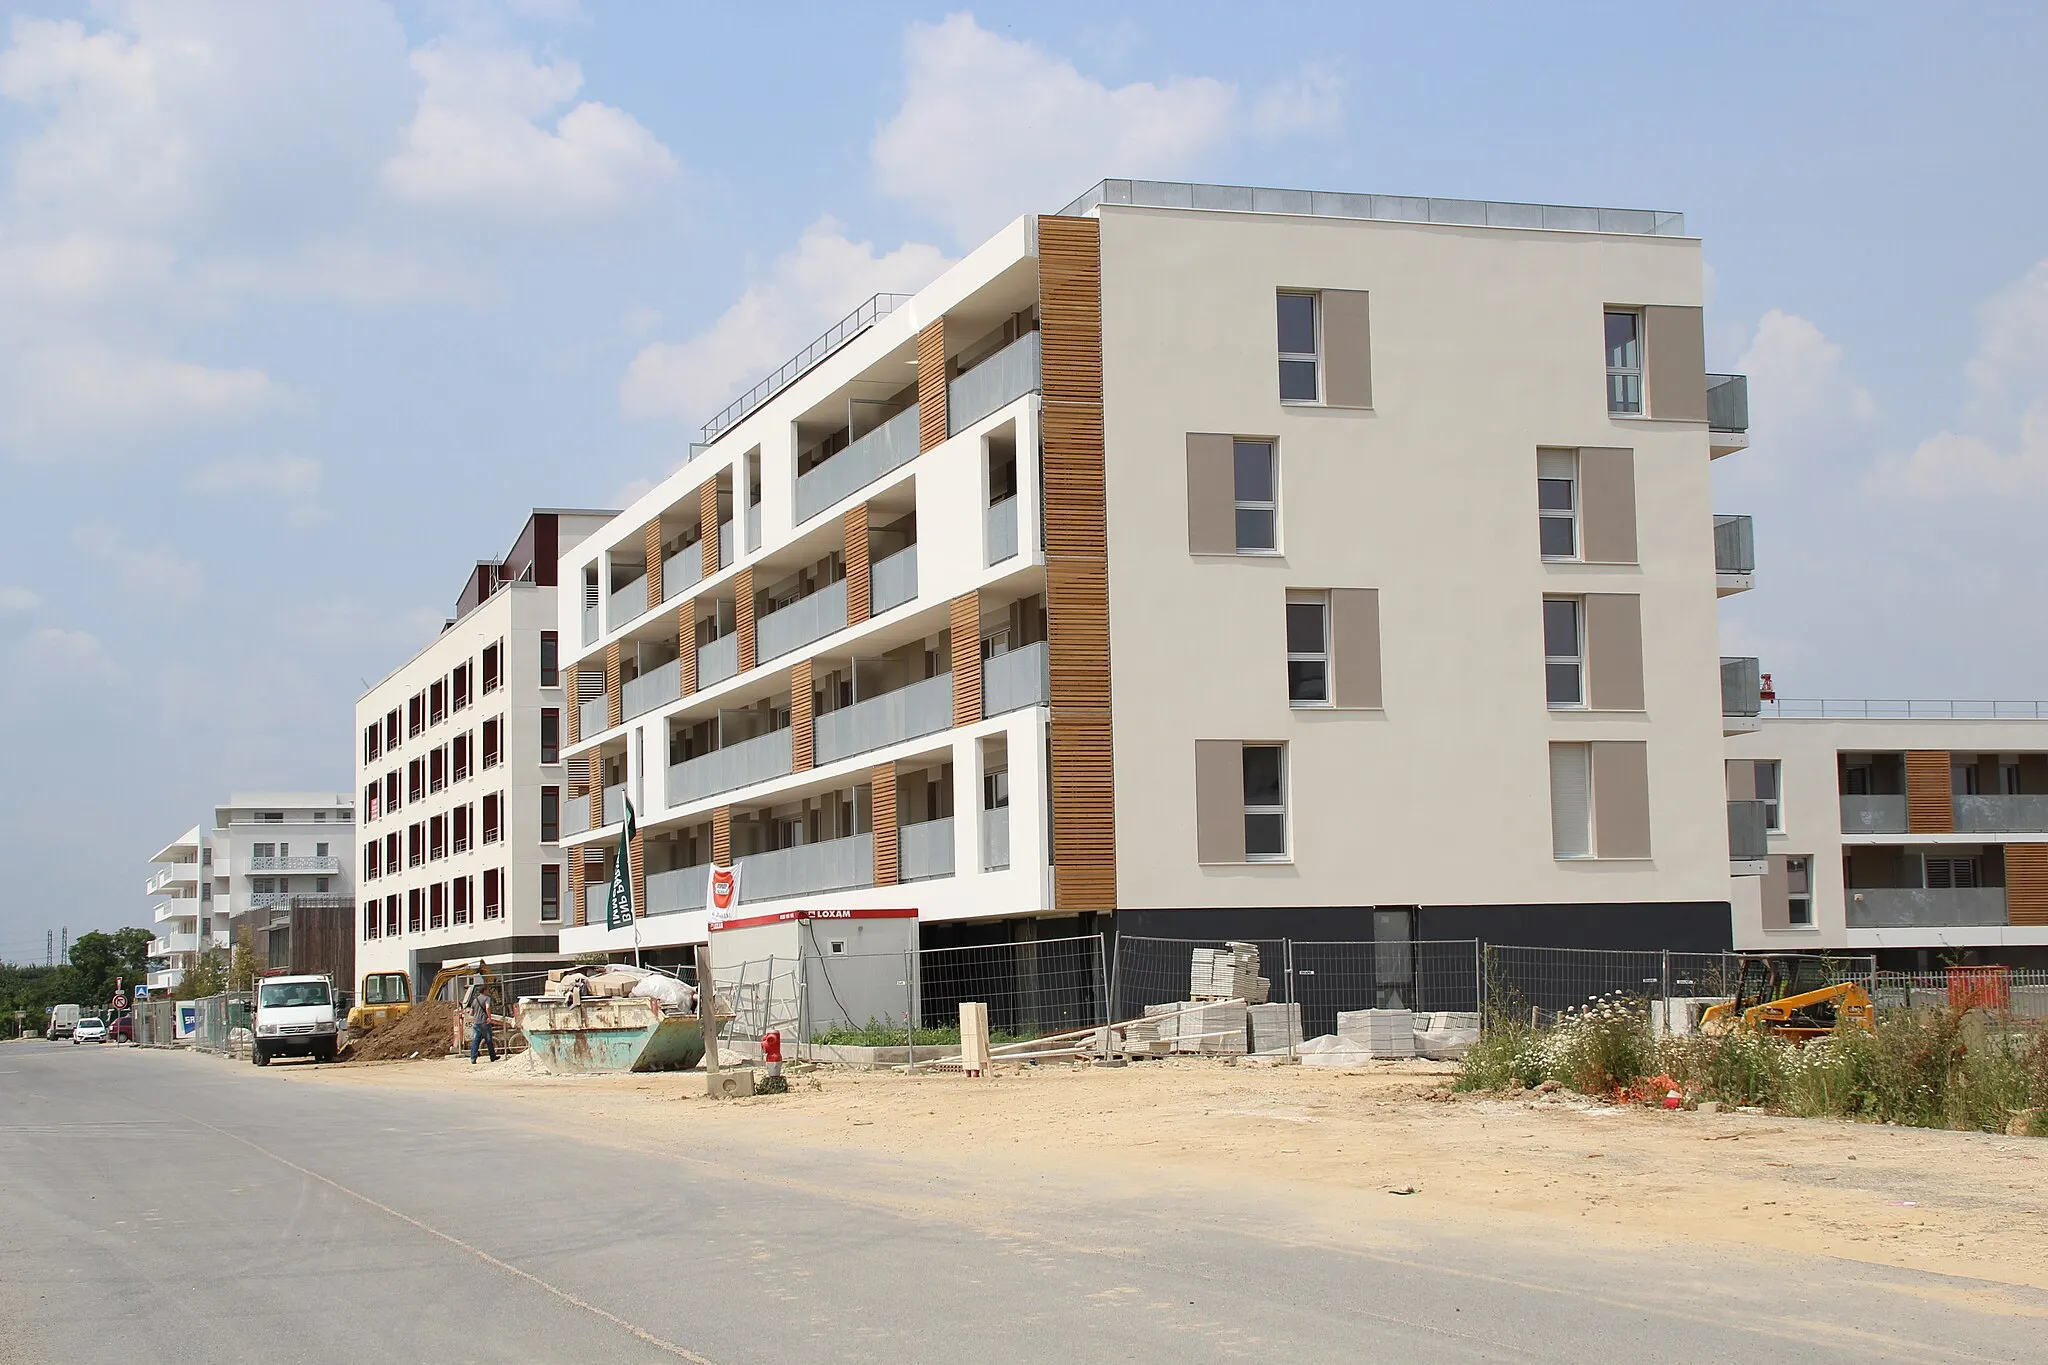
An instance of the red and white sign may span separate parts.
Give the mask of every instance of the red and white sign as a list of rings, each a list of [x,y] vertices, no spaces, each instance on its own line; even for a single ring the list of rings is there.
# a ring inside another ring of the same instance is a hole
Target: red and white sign
[[[714,864],[710,870],[707,889],[707,908],[711,922],[717,924],[730,918],[739,903],[740,866],[725,867]]]
[[[793,909],[741,919],[721,919],[714,913],[710,927],[714,930],[731,930],[771,924],[811,920],[868,920],[917,918],[920,912],[914,908],[881,908],[877,909]]]

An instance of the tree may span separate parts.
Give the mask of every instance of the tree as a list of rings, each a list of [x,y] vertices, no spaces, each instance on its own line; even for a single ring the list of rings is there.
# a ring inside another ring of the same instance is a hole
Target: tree
[[[253,931],[246,926],[235,933],[231,958],[227,972],[227,989],[240,992],[253,990],[257,978],[261,973],[253,946]]]
[[[126,990],[147,979],[148,945],[153,937],[147,929],[129,927],[111,934],[95,931],[81,935],[71,946],[70,964],[79,974],[82,998],[78,1003],[94,1007],[106,1003],[113,993],[117,978]]]
[[[228,951],[215,946],[199,953],[193,966],[187,970],[173,993],[175,999],[192,1000],[221,993],[226,990],[229,970]]]

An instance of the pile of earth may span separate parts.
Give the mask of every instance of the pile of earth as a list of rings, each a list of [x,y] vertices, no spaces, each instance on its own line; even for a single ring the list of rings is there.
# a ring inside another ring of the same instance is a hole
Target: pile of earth
[[[415,1003],[402,1020],[376,1029],[352,1042],[346,1058],[353,1061],[390,1061],[443,1057],[450,1052],[456,1005],[449,1001],[429,1000]]]

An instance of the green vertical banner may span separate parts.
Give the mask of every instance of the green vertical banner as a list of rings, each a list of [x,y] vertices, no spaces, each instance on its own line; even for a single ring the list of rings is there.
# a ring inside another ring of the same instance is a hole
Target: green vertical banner
[[[618,845],[613,877],[609,889],[607,916],[607,929],[618,929],[632,926],[636,919],[635,908],[632,902],[632,862],[631,845],[636,829],[635,811],[628,797],[625,801],[625,817]]]

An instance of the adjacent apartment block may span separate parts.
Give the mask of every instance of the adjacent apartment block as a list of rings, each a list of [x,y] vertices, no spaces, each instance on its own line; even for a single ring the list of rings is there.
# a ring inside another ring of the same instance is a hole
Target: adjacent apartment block
[[[213,841],[196,825],[155,853],[150,860],[158,868],[145,882],[145,895],[152,899],[152,920],[157,928],[148,948],[150,968],[146,983],[153,990],[176,988],[201,951],[229,943],[225,907],[217,920],[214,915]]]
[[[1731,802],[1753,802],[1763,876],[1736,883],[1734,932],[1737,947],[1876,953],[1881,967],[1911,970],[1975,962],[2048,967],[2048,706],[2032,703],[1786,701],[1774,703],[1758,731],[1729,740],[1728,780]]]
[[[478,562],[461,592],[454,617],[435,640],[362,696],[356,706],[361,825],[356,957],[358,976],[403,971],[420,989],[447,960],[483,958],[494,963],[554,963],[564,904],[560,839],[564,799],[564,715],[568,706],[557,629],[557,564],[616,514],[608,511],[534,510],[504,560]]]
[[[1106,180],[1056,215],[1020,217],[915,296],[878,295],[710,421],[690,462],[563,556],[561,640],[572,689],[564,753],[565,952],[628,950],[632,936],[603,927],[605,889],[627,799],[637,811],[642,946],[702,942],[706,867],[737,862],[748,910],[916,907],[927,945],[1096,930],[1215,937],[1482,937],[1505,942],[1713,948],[1728,943],[1730,882],[1723,738],[1757,723],[1756,662],[1718,656],[1716,597],[1748,586],[1746,519],[1714,515],[1709,462],[1747,445],[1743,379],[1704,372],[1701,248],[1676,214]]]

